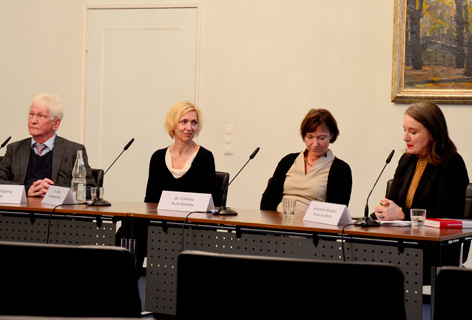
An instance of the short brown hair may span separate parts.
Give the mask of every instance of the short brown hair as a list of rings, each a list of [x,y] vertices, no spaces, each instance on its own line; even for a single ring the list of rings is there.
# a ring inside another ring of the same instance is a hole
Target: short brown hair
[[[320,127],[326,127],[330,132],[332,136],[330,143],[335,142],[339,134],[339,130],[335,119],[329,111],[325,109],[311,109],[307,114],[303,120],[300,127],[300,132],[303,139],[305,139],[306,134],[312,132],[316,131]]]

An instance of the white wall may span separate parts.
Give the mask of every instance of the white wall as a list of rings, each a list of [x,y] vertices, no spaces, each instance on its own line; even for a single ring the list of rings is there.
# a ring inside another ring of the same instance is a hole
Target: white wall
[[[361,216],[364,211],[365,200],[390,151],[395,148],[396,154],[371,196],[370,205],[371,209],[384,194],[386,181],[392,177],[398,159],[403,149],[402,134],[402,115],[407,106],[390,103],[393,32],[393,1],[389,0],[201,0],[201,21],[198,105],[202,108],[205,124],[198,142],[214,152],[217,170],[230,172],[233,177],[258,145],[262,150],[230,187],[228,205],[235,208],[258,208],[261,195],[277,163],[285,154],[302,150],[304,146],[299,134],[299,124],[310,107],[330,109],[338,121],[340,136],[332,148],[337,156],[351,164],[354,182],[350,209],[352,216]],[[27,136],[26,115],[29,102],[38,92],[55,92],[60,95],[66,110],[60,133],[64,137],[80,142],[80,114],[82,86],[82,45],[83,9],[85,4],[128,4],[137,2],[118,0],[0,0],[0,23],[2,47],[0,51],[2,112],[0,120],[0,141],[11,134],[13,142]],[[466,162],[468,168],[472,168],[472,142],[469,131],[472,108],[467,105],[443,105],[452,138]],[[234,156],[223,155],[225,124],[233,124],[235,132]],[[141,0],[139,4],[178,3],[174,1]],[[117,196],[107,193],[107,200],[119,200]],[[152,150],[163,147],[149,143]],[[139,121],[140,113],[129,121]],[[142,165],[147,166],[149,159],[142,159]],[[108,150],[117,154],[121,150]],[[182,3],[196,3],[191,0]]]

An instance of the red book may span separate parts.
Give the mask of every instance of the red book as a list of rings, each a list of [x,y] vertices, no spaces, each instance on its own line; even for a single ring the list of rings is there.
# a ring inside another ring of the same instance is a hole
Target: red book
[[[427,218],[425,221],[425,226],[437,228],[462,228],[463,226],[463,222],[459,220],[450,219],[436,218]]]

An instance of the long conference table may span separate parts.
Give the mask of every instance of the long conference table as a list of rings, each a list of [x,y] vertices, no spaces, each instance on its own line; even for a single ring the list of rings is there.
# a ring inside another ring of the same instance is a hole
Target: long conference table
[[[422,229],[386,226],[366,228],[351,225],[345,226],[334,226],[304,221],[303,216],[296,214],[294,218],[284,218],[281,212],[241,209],[236,209],[238,216],[223,216],[208,214],[157,210],[157,203],[128,202],[114,201],[109,207],[97,207],[82,205],[67,205],[55,207],[41,204],[41,199],[29,197],[27,203],[17,204],[0,204],[0,241],[44,242],[83,245],[115,245],[116,224],[120,220],[125,228],[123,244],[129,245],[133,243],[133,222],[137,219],[149,220],[145,309],[156,314],[176,315],[177,257],[182,250],[196,250],[219,253],[238,254],[335,261],[386,263],[396,265],[403,271],[405,278],[405,303],[408,319],[422,319],[423,265],[432,265],[432,283],[434,283],[434,268],[441,265],[441,256],[444,248],[453,243],[461,242],[472,236],[472,229],[439,229],[426,227]],[[351,300],[360,297],[344,297]]]

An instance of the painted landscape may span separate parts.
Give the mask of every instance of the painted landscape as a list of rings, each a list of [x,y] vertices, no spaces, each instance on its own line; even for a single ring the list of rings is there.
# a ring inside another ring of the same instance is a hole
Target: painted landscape
[[[404,85],[406,89],[472,89],[472,0],[407,0],[406,42],[405,53],[405,72]]]

